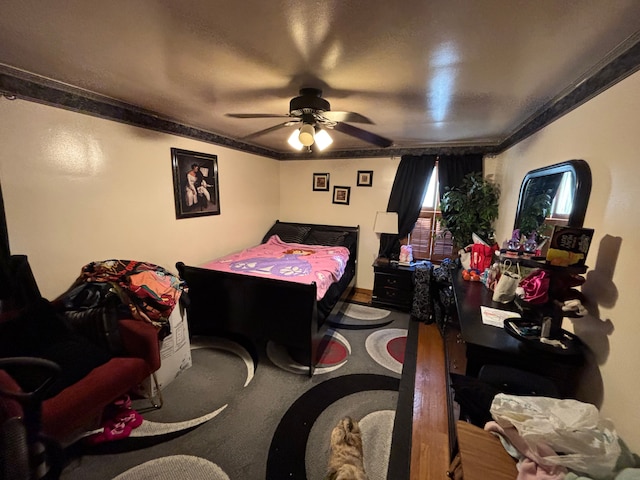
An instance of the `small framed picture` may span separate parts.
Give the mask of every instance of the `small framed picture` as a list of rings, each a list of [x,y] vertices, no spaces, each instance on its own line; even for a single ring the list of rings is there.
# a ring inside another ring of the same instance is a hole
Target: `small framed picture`
[[[217,156],[203,153],[171,148],[171,152],[173,172],[173,185],[176,214],[177,219],[214,215],[220,215],[220,206]]]
[[[357,186],[361,186],[370,187],[372,186],[373,173],[375,173],[372,171],[358,171],[357,174]]]
[[[329,173],[313,173],[313,191],[329,191]]]
[[[350,197],[350,187],[344,186],[334,186],[333,193],[333,204],[343,204],[348,205]]]

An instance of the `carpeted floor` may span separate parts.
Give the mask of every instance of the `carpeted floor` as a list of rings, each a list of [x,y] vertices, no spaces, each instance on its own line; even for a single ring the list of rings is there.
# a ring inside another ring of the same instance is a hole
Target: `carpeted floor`
[[[329,432],[343,416],[348,415],[360,421],[363,436],[365,463],[370,480],[385,480],[409,322],[408,314],[349,304],[332,325],[332,340],[315,375],[309,379],[306,367],[296,364],[282,347],[271,343],[256,346],[256,351],[226,339],[209,337],[192,338],[193,366],[163,389],[164,405],[160,410],[150,410],[146,399],[135,400],[133,407],[144,415],[144,421],[129,438],[92,447],[79,444],[69,449],[70,460],[61,478],[95,480],[116,478],[123,480],[161,478],[254,480],[291,479],[323,480],[329,453]]]

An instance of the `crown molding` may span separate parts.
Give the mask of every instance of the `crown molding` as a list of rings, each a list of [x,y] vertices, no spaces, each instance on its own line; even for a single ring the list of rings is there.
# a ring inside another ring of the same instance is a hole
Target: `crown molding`
[[[398,147],[344,150],[329,150],[324,152],[292,153],[277,151],[240,141],[165,118],[154,112],[73,86],[0,64],[0,95],[10,99],[22,99],[164,133],[168,133],[282,161],[292,160],[388,157],[431,154],[450,155],[475,154],[496,155],[510,148],[640,69],[640,42],[637,37],[632,37],[633,45],[616,56],[587,75],[564,93],[544,106],[498,144],[439,144],[410,147]]]

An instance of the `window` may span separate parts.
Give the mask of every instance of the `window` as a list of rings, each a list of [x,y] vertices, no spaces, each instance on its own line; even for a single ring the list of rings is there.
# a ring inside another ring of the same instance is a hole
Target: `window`
[[[560,181],[558,190],[552,202],[549,217],[551,219],[568,219],[573,207],[573,185],[575,184],[575,180],[571,172],[564,172]]]
[[[449,232],[443,233],[441,223],[441,213],[439,209],[439,197],[438,165],[436,161],[422,205],[421,211],[410,237],[414,259],[418,260],[423,259],[427,259],[433,261],[439,261],[452,255],[453,251],[453,241]]]

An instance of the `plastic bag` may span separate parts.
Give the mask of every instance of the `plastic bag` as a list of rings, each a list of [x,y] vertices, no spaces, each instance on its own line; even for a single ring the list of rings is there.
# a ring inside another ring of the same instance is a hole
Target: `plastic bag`
[[[470,269],[470,265],[471,253],[466,251],[465,249],[460,249],[458,252],[461,264],[463,269],[466,270]]]
[[[611,421],[600,417],[597,408],[593,405],[570,399],[558,399],[546,397],[534,397],[499,394],[494,398],[490,411],[495,421],[503,428],[515,427],[521,437],[533,451],[538,451],[537,446],[546,445],[555,451],[557,455],[541,456],[540,464],[559,465],[578,472],[588,474],[593,478],[606,478],[614,471],[621,449],[618,436]]]
[[[409,263],[413,261],[412,246],[410,245],[402,245],[401,248],[400,252],[399,261],[405,263]]]
[[[481,272],[483,271],[491,265],[494,253],[497,249],[497,247],[491,247],[480,243],[476,243],[471,246],[470,268],[475,269]]]
[[[516,288],[518,287],[521,278],[519,271],[519,264],[515,264],[519,272],[512,271],[513,266],[512,266],[510,261],[507,260],[502,266],[501,270],[501,274],[494,288],[494,292],[492,298],[493,301],[503,303],[508,303],[515,299]]]

